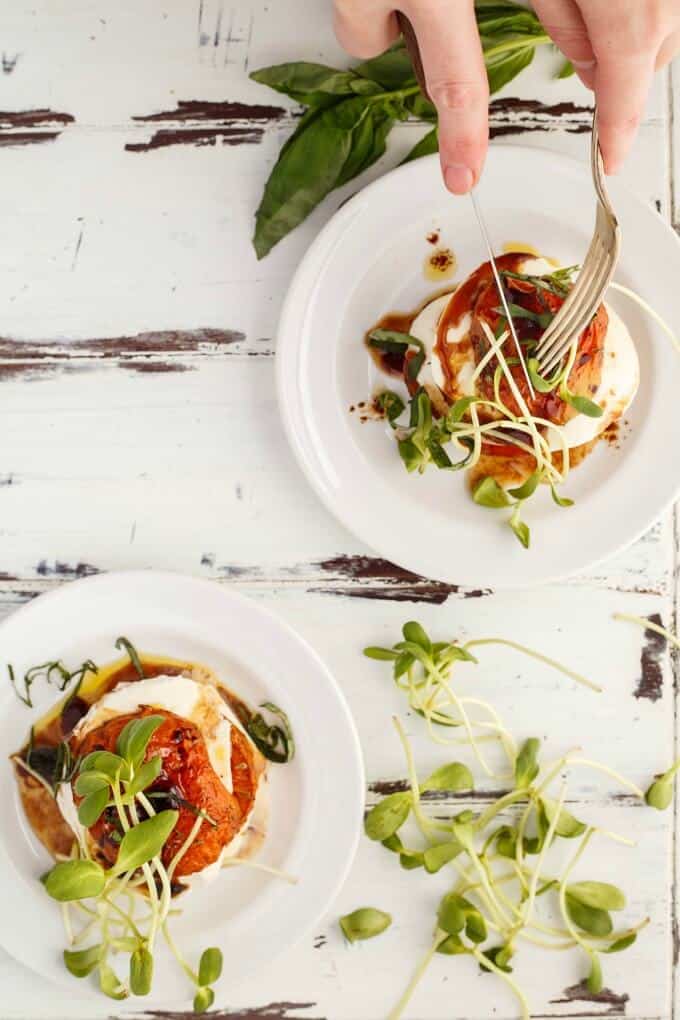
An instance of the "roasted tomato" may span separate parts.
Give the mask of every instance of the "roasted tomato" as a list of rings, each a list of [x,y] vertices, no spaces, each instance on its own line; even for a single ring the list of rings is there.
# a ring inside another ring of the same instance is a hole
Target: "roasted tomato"
[[[172,806],[179,811],[178,821],[162,852],[162,862],[168,866],[195,824],[198,809],[204,811],[214,823],[204,821],[191,845],[180,861],[175,871],[176,879],[199,871],[215,861],[241,828],[254,802],[261,767],[248,739],[234,726],[231,731],[231,762],[233,793],[229,793],[211,765],[205,741],[198,728],[191,722],[165,710],[146,708],[133,714],[117,716],[90,731],[73,751],[82,756],[97,750],[115,751],[116,741],[124,726],[132,720],[148,715],[163,715],[164,721],[151,737],[145,756],[147,761],[157,755],[162,758],[162,771],[147,793],[154,793],[152,802],[158,810]],[[109,807],[89,831],[97,852],[105,865],[113,864],[117,856],[121,834],[117,812]]]
[[[472,319],[470,334],[477,364],[490,348],[481,322],[486,323],[495,335],[502,317],[498,310],[501,303],[489,263],[483,263],[454,294],[438,327],[437,347],[445,370],[455,356],[455,345],[448,345],[446,338],[449,328],[458,324],[469,313]],[[574,394],[591,397],[597,389],[601,377],[604,339],[608,323],[607,310],[601,305],[596,315],[580,336],[575,362],[568,380],[569,389]],[[538,289],[529,281],[505,277],[505,283],[511,302],[525,310],[529,315],[556,314],[565,298],[545,289]],[[537,393],[531,399],[521,366],[510,364],[510,370],[519,390],[533,415],[561,425],[578,413],[555,393]],[[515,315],[514,322],[520,340],[538,341],[543,333],[543,327],[533,319]],[[494,400],[494,375],[499,362],[493,357],[479,376],[478,386],[481,396]],[[502,401],[513,413],[521,413],[506,378],[502,375],[499,388]],[[515,272],[527,256],[511,253],[497,258],[498,269]],[[514,341],[509,337],[501,348],[507,360],[516,358]]]

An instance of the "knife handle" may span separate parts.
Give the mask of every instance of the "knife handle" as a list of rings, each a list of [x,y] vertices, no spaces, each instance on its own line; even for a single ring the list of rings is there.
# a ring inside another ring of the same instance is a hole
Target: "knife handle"
[[[414,70],[419,86],[425,98],[430,99],[427,89],[425,74],[418,43],[415,31],[411,22],[402,12],[397,11],[396,14],[399,27],[404,39]]]

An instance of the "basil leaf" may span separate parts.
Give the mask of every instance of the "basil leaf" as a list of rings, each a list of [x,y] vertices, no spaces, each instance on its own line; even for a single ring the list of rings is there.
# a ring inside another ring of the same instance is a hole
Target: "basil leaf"
[[[409,152],[402,162],[402,165],[428,155],[438,152],[439,145],[438,136],[438,128],[434,127],[421,138]]]
[[[586,906],[607,911],[624,909],[626,904],[625,894],[615,886],[609,883],[586,881],[572,884],[567,887],[567,894],[572,900],[576,900]]]
[[[99,896],[103,890],[106,883],[106,876],[104,871],[98,863],[90,860],[70,860],[57,863],[47,875],[44,881],[44,885],[47,892],[52,898],[60,902],[67,902]]]
[[[86,977],[98,966],[102,952],[102,945],[98,944],[82,950],[75,951],[71,950],[63,950],[63,958],[66,969],[74,976],[78,978],[82,978]]]
[[[251,73],[249,78],[288,96],[298,102],[315,107],[326,106],[345,97],[363,94],[368,95],[379,93],[382,89],[376,83],[351,71],[344,71],[313,62],[301,61],[290,63],[285,63],[261,69]]]
[[[136,769],[142,762],[149,742],[153,734],[163,723],[166,717],[161,715],[150,715],[139,719],[134,719],[127,723],[119,735],[116,746],[116,750],[119,756],[131,764]]]
[[[537,313],[512,302],[508,302],[508,308],[514,320],[519,319],[525,319],[535,323],[545,330],[554,317],[552,312]],[[499,315],[504,316],[505,312],[503,307],[498,307],[493,310]]]
[[[340,918],[339,923],[346,940],[351,943],[365,940],[375,937],[385,931],[392,923],[391,915],[377,908],[367,907],[358,909]]]
[[[420,789],[421,793],[428,791],[443,791],[456,792],[472,789],[474,784],[473,776],[468,767],[462,763],[454,762],[437,768],[421,785]]]
[[[265,256],[273,246],[302,221],[326,195],[377,160],[385,150],[385,139],[392,122],[376,106],[375,121],[371,110],[360,96],[326,108],[300,126],[290,144],[283,148],[268,180],[256,216],[254,244],[258,259]]]
[[[124,835],[120,845],[114,871],[118,874],[135,870],[155,857],[159,855],[176,824],[179,816],[176,810],[165,810],[137,824]]]
[[[152,985],[153,975],[153,957],[149,950],[144,947],[140,947],[131,954],[129,975],[130,989],[134,995],[143,996],[149,994]]]
[[[400,39],[382,54],[361,63],[354,68],[354,72],[361,76],[379,84],[384,90],[397,90],[417,83],[410,57],[405,47],[404,42]]]
[[[529,787],[538,774],[539,768],[537,757],[540,746],[540,739],[536,738],[529,738],[523,744],[517,756],[515,764],[515,785],[516,789],[525,789]]]
[[[223,966],[223,956],[221,950],[215,947],[212,947],[205,950],[201,955],[198,974],[199,978],[199,983],[203,986],[212,985],[220,978]]]
[[[81,802],[78,808],[78,820],[85,828],[89,828],[95,824],[106,808],[109,802],[109,789],[108,785],[106,787],[87,795]]]
[[[372,840],[381,842],[394,834],[403,824],[410,813],[412,802],[411,794],[407,792],[390,794],[373,807],[366,817],[364,824],[366,835]]]
[[[491,477],[488,476],[481,479],[474,488],[472,493],[473,499],[479,505],[490,508],[499,508],[509,506],[510,502],[503,488],[499,485],[497,481]]]
[[[427,460],[424,454],[416,445],[411,438],[398,441],[398,452],[408,472],[412,473],[417,470],[423,470],[427,463]]]
[[[590,907],[573,898],[567,893],[566,900],[567,911],[570,918],[577,927],[591,935],[606,936],[610,934],[613,929],[613,924],[608,911]]]
[[[459,423],[471,405],[477,402],[479,398],[472,396],[466,396],[458,399],[449,410],[446,417],[446,422],[449,427]]]

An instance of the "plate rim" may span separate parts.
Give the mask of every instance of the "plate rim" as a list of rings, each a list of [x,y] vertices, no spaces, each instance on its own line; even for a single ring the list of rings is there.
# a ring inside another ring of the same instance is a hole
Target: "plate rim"
[[[177,571],[149,568],[105,571],[72,581],[63,582],[9,613],[0,623],[0,638],[15,618],[28,616],[35,605],[51,603],[70,596],[73,589],[83,590],[90,587],[133,583],[139,578],[203,588],[267,620],[297,646],[325,677],[329,689],[342,716],[349,754],[347,773],[353,787],[351,830],[344,824],[348,837],[343,859],[323,898],[317,898],[306,922],[283,944],[262,961],[243,972],[242,977],[230,977],[229,988],[235,988],[241,980],[250,979],[264,971],[285,952],[297,945],[313,930],[339,896],[354,863],[362,831],[366,783],[365,762],[356,724],[344,693],[334,674],[319,653],[292,625],[273,610],[241,592],[225,588],[217,580]],[[103,994],[90,983],[76,982],[64,971],[47,972],[34,966],[28,958],[15,952],[11,940],[11,930],[0,928],[0,947],[17,963],[46,982],[68,990],[76,1001],[103,1001]],[[169,1001],[160,990],[142,1000],[131,995],[126,1002],[129,1009],[168,1008]],[[183,1003],[175,999],[169,1008],[181,1008]],[[227,995],[226,988],[223,993],[217,991],[216,1006],[221,994]]]
[[[305,278],[317,253],[323,253],[328,242],[355,213],[370,193],[383,187],[385,181],[413,173],[416,166],[440,165],[437,153],[395,166],[368,183],[340,206],[320,230],[304,254],[291,279],[281,309],[276,334],[275,380],[278,406],[286,437],[297,463],[314,492],[335,520],[372,551],[405,570],[427,578],[408,555],[394,561],[392,550],[371,538],[366,537],[366,527],[340,513],[316,474],[310,468],[302,451],[302,441],[298,438],[292,416],[288,407],[291,380],[299,361],[299,343],[288,323],[295,318],[294,307],[298,298],[297,290],[304,290]],[[680,498],[680,475],[672,493],[629,538],[577,567],[544,574],[539,579],[494,581],[489,590],[510,591],[551,584],[573,578],[613,558],[636,542],[654,526]],[[582,174],[589,172],[586,161],[554,149],[511,143],[503,143],[490,147],[498,152],[507,151],[526,157],[558,160]],[[618,179],[616,187],[648,217],[652,212],[647,201]],[[455,588],[476,588],[484,584],[483,578],[454,580],[437,575],[433,579]],[[674,242],[680,259],[680,237],[664,219],[659,217],[656,224]]]

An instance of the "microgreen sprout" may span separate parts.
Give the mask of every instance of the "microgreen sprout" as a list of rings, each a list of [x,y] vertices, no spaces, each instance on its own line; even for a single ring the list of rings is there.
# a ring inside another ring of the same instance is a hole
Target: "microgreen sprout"
[[[473,776],[461,762],[446,762],[425,779],[419,779],[409,739],[399,720],[394,721],[405,755],[409,789],[383,798],[370,809],[365,818],[365,834],[399,857],[403,870],[421,869],[431,874],[446,868],[452,873],[452,885],[437,906],[434,941],[389,1018],[398,1020],[435,954],[473,957],[485,973],[492,973],[507,984],[518,998],[522,1018],[530,1017],[526,996],[512,975],[512,961],[524,943],[555,951],[578,948],[587,960],[586,982],[594,994],[602,989],[601,955],[621,951],[632,944],[649,919],[616,929],[612,915],[626,908],[625,894],[611,882],[571,878],[594,836],[632,845],[629,840],[578,819],[567,810],[567,776],[573,767],[587,767],[606,774],[642,799],[642,790],[606,765],[584,758],[576,748],[553,762],[545,761],[540,740],[531,736],[518,746],[493,707],[478,699],[454,694],[449,681],[456,661],[475,662],[470,649],[494,640],[509,644],[577,678],[572,672],[528,649],[497,639],[472,640],[462,644],[436,642],[413,620],[403,627],[403,639],[390,648],[371,646],[364,653],[377,661],[392,662],[396,685],[406,693],[411,708],[425,718],[430,735],[440,744],[452,743],[440,731],[459,730],[485,772],[491,775],[478,745],[487,736],[502,746],[509,764],[508,790],[478,813],[468,807],[455,811],[459,792],[472,790]],[[562,841],[574,841],[576,849],[565,869],[551,871],[551,849]],[[433,791],[445,791],[454,812],[444,816],[439,801],[435,820],[426,811],[427,796]],[[403,831],[414,822],[420,834],[407,843]],[[551,787],[562,777],[560,790],[554,794]],[[545,902],[553,916],[543,916]]]
[[[151,714],[129,721],[118,736],[115,751],[93,751],[77,764],[74,791],[79,800],[78,819],[84,830],[93,827],[105,812],[113,812],[120,835],[115,862],[107,868],[91,855],[86,833],[81,836],[74,858],[57,863],[42,880],[48,895],[65,905],[65,918],[72,934],[73,930],[68,910],[70,903],[82,907],[87,919],[83,930],[69,939],[71,946],[64,951],[64,964],[73,975],[81,978],[97,970],[101,991],[115,999],[148,994],[152,985],[155,940],[161,931],[196,987],[195,1004],[197,1011],[209,1008],[215,998],[211,987],[221,972],[221,952],[216,949],[205,950],[197,973],[188,966],[168,935],[167,923],[171,905],[171,880],[178,861],[198,835],[201,825],[210,823],[200,811],[189,836],[167,867],[162,860],[162,852],[179,819],[178,811],[171,809],[156,811],[145,791],[157,779],[161,769],[160,755],[149,755],[149,743],[165,717]],[[126,910],[119,902],[122,895],[141,885],[146,889],[150,910],[145,926],[136,916],[137,901],[131,896]],[[120,979],[109,962],[110,954],[129,953],[128,980]],[[75,949],[89,935],[97,940],[91,946]],[[94,910],[82,902],[95,900]]]
[[[351,943],[375,937],[385,931],[392,923],[391,915],[381,910],[371,907],[363,907],[343,916],[339,920],[339,924],[346,940]]]

